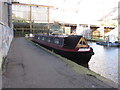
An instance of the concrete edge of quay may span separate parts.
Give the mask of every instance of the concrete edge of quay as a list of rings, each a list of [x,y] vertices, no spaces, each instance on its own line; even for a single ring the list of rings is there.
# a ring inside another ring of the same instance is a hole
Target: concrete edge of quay
[[[47,52],[59,58],[65,62],[66,63],[70,65],[71,65],[72,69],[77,73],[80,74],[84,74],[94,77],[99,80],[111,86],[111,87],[118,88],[119,85],[117,84],[119,83],[115,83],[115,82],[104,77],[99,74],[96,73],[87,68],[77,64],[78,63],[76,63],[61,56],[43,47],[36,43],[31,41],[31,39],[25,38],[26,39],[31,43],[34,45],[35,45],[41,48]]]

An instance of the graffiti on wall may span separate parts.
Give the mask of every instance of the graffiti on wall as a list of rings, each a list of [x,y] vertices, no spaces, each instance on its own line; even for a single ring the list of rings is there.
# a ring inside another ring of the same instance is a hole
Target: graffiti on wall
[[[0,24],[0,65],[2,61],[2,58],[7,56],[8,51],[10,47],[11,41],[12,43],[13,35],[13,30],[7,26],[2,24]]]

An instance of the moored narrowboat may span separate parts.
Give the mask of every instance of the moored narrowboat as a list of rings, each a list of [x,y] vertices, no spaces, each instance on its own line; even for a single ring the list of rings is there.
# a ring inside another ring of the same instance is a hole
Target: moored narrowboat
[[[120,43],[118,42],[96,42],[96,44],[104,46],[116,47],[120,47]]]
[[[88,64],[89,60],[90,60],[92,55],[94,55],[93,49],[91,48],[83,37],[79,35],[50,35],[36,34],[33,39],[32,41],[33,41],[49,49],[62,56],[75,62],[79,64]]]

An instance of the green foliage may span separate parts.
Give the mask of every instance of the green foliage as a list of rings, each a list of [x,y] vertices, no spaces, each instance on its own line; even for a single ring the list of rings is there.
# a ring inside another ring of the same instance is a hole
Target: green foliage
[[[109,25],[114,26],[115,26],[115,23],[112,23]]]
[[[91,41],[98,42],[96,41],[101,42],[105,40],[101,39],[87,39],[89,41]]]
[[[27,24],[27,21],[23,19],[24,20],[13,20],[13,22],[17,22],[24,23],[26,22]]]

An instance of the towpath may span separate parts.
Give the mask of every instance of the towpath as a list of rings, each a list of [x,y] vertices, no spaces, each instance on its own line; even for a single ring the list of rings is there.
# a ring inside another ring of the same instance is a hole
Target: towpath
[[[36,46],[28,40],[27,40],[24,38],[14,38],[13,42],[10,49],[9,53],[8,53],[6,70],[3,74],[2,79],[3,77],[3,83],[2,87],[5,88],[112,88],[112,86],[110,86],[110,84],[104,82],[91,75],[83,74],[79,74],[75,72],[72,68],[72,65],[69,64],[65,62],[59,58],[41,48]],[[81,72],[82,72],[82,70],[78,70]]]

